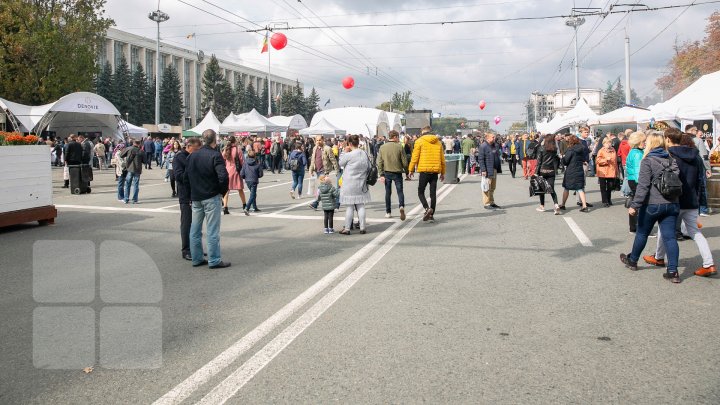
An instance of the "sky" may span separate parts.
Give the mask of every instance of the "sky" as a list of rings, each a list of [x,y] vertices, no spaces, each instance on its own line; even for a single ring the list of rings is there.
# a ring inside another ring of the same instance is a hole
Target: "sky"
[[[390,99],[394,92],[412,91],[416,109],[426,108],[450,116],[490,120],[499,115],[503,120],[496,129],[503,130],[514,121],[526,121],[524,105],[532,91],[551,93],[560,88],[574,88],[574,32],[561,18],[536,20],[434,25],[410,25],[390,27],[326,28],[339,25],[388,24],[569,15],[574,7],[608,9],[620,0],[301,0],[160,0],[159,8],[170,15],[170,20],[161,25],[162,40],[174,45],[194,49],[258,69],[267,70],[267,56],[259,54],[264,33],[243,32],[262,28],[268,25],[313,28],[281,31],[288,36],[288,47],[271,55],[271,72],[302,81],[308,94],[314,86],[322,99],[321,106],[329,99],[328,108],[351,106],[374,107]],[[720,8],[720,2],[709,4],[655,11],[614,14],[605,17],[589,16],[578,31],[581,88],[605,88],[608,81],[624,78],[624,37],[627,29],[631,44],[631,84],[641,98],[658,93],[654,83],[667,69],[675,44],[703,39],[707,16]],[[159,6],[154,0],[106,0],[105,15],[115,20],[116,28],[152,38],[156,35],[156,25],[146,17]],[[690,4],[693,0],[649,0],[642,3],[651,7]],[[356,86],[348,91],[340,83],[348,75],[354,78]],[[479,100],[486,100],[487,107],[481,111],[478,107]]]

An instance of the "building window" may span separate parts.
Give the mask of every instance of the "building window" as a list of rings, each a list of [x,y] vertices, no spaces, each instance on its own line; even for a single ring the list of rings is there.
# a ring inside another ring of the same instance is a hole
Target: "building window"
[[[137,65],[140,63],[139,56],[140,49],[138,47],[132,46],[131,49],[131,55],[130,68],[133,73],[137,68]]]
[[[98,48],[98,53],[97,62],[99,67],[102,68],[105,64],[107,60],[107,45],[105,40],[103,40]]]
[[[146,75],[148,79],[148,82],[152,84],[155,74],[155,52],[150,50],[146,50]]]
[[[196,122],[199,122],[201,118],[201,112],[202,114],[201,107],[202,98],[201,85],[202,81],[201,74],[201,66],[198,62],[195,69],[195,79],[196,101]],[[217,117],[221,120],[227,117]]]
[[[184,66],[184,79],[183,94],[185,115],[186,117],[190,115],[190,76],[191,62],[185,59]]]
[[[159,76],[160,74],[159,81],[160,85],[162,85],[162,81],[165,70],[167,67],[167,55],[161,53],[160,60],[160,69]]]
[[[117,68],[120,64],[121,60],[123,56],[124,48],[126,44],[119,42],[115,41],[114,52],[114,60],[115,68]]]

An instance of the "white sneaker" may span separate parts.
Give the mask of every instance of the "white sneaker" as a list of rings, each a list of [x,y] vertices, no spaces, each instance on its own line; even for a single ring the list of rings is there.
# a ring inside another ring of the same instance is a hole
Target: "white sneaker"
[[[539,207],[535,209],[537,210],[535,211],[540,212],[545,212],[545,211],[544,207]]]
[[[169,180],[170,179],[166,178],[165,177],[164,182],[168,182]]]
[[[699,216],[703,217],[707,217],[710,215],[707,213],[703,213],[705,212],[701,213],[700,212]]]
[[[295,196],[293,191],[290,191],[290,195],[291,199],[295,199]]]
[[[390,213],[386,213],[385,216],[385,218],[392,218],[392,215]]]

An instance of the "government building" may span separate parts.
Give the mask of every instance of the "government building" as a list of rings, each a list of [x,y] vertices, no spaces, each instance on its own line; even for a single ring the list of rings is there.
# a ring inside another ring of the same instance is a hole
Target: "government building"
[[[160,69],[162,73],[166,66],[172,65],[177,71],[182,85],[182,94],[185,111],[183,123],[183,130],[194,126],[201,120],[202,80],[210,55],[205,55],[201,50],[195,51],[161,42],[160,47],[161,54],[160,63]],[[135,69],[138,63],[142,66],[150,82],[154,79],[156,71],[156,40],[133,34],[113,28],[109,28],[104,41],[99,51],[98,62],[101,67],[108,61],[114,70],[124,54],[131,71]],[[244,81],[246,87],[251,83],[260,96],[266,86],[267,74],[268,73],[218,58],[219,65],[228,81],[234,88]],[[292,88],[296,85],[296,79],[271,75],[271,97],[275,97]],[[226,117],[218,117],[221,121]]]

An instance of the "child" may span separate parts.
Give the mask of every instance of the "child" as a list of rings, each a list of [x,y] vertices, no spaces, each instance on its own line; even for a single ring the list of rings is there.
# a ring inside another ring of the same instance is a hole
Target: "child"
[[[324,234],[331,234],[335,233],[333,227],[333,218],[336,205],[336,201],[339,197],[339,192],[332,184],[332,179],[328,176],[321,176],[320,179],[321,184],[319,188],[319,193],[317,199],[318,202],[322,204],[322,208],[324,212]]]
[[[245,182],[250,191],[250,196],[244,209],[245,215],[249,215],[250,208],[253,208],[253,212],[261,212],[257,207],[256,200],[257,187],[260,179],[264,175],[262,166],[257,162],[255,153],[252,149],[247,152],[247,158],[244,162],[241,170],[240,175]]]

